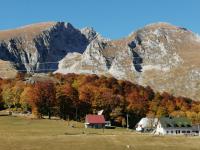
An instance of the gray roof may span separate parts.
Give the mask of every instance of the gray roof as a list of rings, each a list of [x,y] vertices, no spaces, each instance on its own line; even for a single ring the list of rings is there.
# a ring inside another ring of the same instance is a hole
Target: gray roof
[[[192,125],[191,121],[187,118],[185,117],[161,117],[160,120],[159,120],[162,126],[162,127],[166,128],[171,127],[191,127]]]

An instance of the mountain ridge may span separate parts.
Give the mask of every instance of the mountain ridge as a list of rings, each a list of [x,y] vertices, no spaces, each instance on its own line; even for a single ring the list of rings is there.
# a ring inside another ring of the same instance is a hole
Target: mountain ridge
[[[128,80],[143,85],[150,85],[154,90],[171,92],[175,95],[181,95],[195,99],[200,99],[199,88],[200,90],[200,40],[199,36],[188,29],[161,22],[151,24],[137,30],[126,37],[116,40],[112,40],[104,38],[92,28],[75,29],[70,23],[58,22],[59,23],[36,24],[40,27],[37,27],[39,34],[34,35],[32,39],[27,39],[26,36],[18,36],[5,41],[1,39],[1,30],[0,33],[0,58],[4,61],[9,61],[15,64],[28,64],[26,65],[15,65],[16,70],[25,70],[28,72],[50,72],[67,74],[68,73],[78,73],[104,75],[109,76],[113,76],[119,79]],[[26,29],[27,27],[19,29],[21,31]],[[33,28],[33,26],[28,26],[28,28]]]

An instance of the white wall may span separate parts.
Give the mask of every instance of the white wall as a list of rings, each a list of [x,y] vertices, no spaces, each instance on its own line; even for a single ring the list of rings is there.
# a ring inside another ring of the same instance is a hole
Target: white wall
[[[159,134],[163,135],[166,134],[164,129],[160,123],[159,121],[156,128],[156,130],[155,134],[161,135]]]
[[[174,128],[176,127],[163,128],[160,123],[160,121],[157,126],[155,134],[160,135],[183,135],[188,133],[189,134],[192,133],[192,127],[180,127]],[[184,133],[182,132],[185,131]],[[189,133],[188,132],[189,130]]]

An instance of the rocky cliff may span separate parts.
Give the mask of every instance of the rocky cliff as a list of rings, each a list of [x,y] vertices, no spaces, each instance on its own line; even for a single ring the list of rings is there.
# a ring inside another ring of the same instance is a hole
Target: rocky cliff
[[[149,85],[158,91],[167,91],[177,95],[182,95],[196,99],[200,99],[200,59],[199,61],[200,53],[200,40],[199,36],[186,29],[165,23],[156,23],[144,27],[129,35],[129,36],[122,39],[113,41],[99,40],[93,40],[87,47],[83,54],[73,53],[68,54],[59,64],[59,68],[57,72],[66,73],[70,72],[83,73],[91,73],[107,75],[111,75],[119,79],[123,79],[132,81],[141,85]]]
[[[85,35],[79,30],[74,28],[70,23],[57,22],[52,22],[50,23],[45,23],[35,24],[27,26],[13,30],[1,31],[0,34],[0,59],[5,61],[9,61],[15,64],[15,67],[17,70],[31,72],[46,72],[53,71],[57,70],[58,66],[58,61],[61,60],[64,56],[70,52],[76,52],[83,53],[87,46],[95,35],[95,33],[89,33],[89,29],[84,31]]]
[[[0,65],[1,69],[7,68],[7,72],[0,75],[8,75],[8,70],[11,71],[24,70],[28,72],[59,72],[64,74],[73,72],[76,73],[84,73],[113,76],[119,79],[125,79],[143,85],[151,85],[155,90],[162,91],[167,91],[177,95],[186,96],[195,99],[200,100],[200,40],[199,36],[184,28],[171,25],[167,23],[159,23],[151,24],[132,33],[128,36],[119,40],[109,40],[102,37],[91,28],[85,28],[80,30],[75,28],[70,23],[56,23],[42,23],[28,26],[14,30],[2,31],[0,33],[0,55],[1,63],[6,65]]]

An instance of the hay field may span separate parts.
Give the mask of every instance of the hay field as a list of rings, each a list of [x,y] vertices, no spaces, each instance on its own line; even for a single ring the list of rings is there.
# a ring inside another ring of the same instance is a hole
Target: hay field
[[[16,117],[12,117],[0,116],[0,150],[124,150],[128,149],[135,150],[200,150],[200,137],[169,136],[153,136],[149,134],[140,134],[120,128],[114,129],[84,129],[83,124],[74,122],[70,122],[69,125],[73,124],[76,128],[69,127],[67,121],[57,120],[49,120],[45,119],[41,120],[33,120]]]

